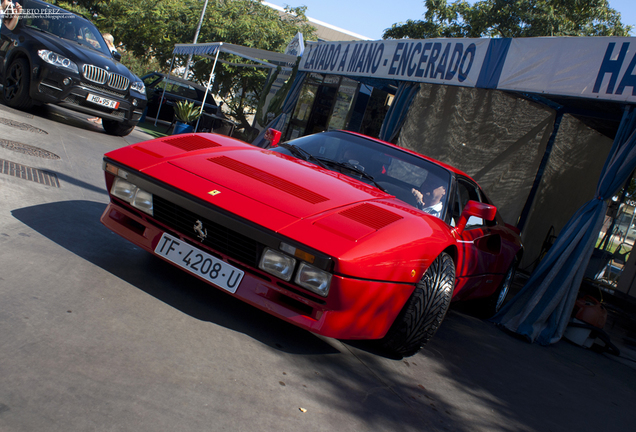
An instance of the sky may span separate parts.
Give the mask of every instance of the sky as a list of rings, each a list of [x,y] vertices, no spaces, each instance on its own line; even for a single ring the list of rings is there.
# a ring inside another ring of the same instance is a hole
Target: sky
[[[409,19],[416,20],[421,20],[425,11],[424,0],[265,0],[268,2],[281,7],[288,5],[294,7],[307,6],[306,15],[312,18],[350,32],[376,40],[381,38],[385,29],[389,28],[395,23],[404,22]],[[621,19],[624,24],[632,24],[636,29],[636,0],[609,0],[610,7],[621,13]],[[636,37],[636,30],[632,30],[632,35]]]

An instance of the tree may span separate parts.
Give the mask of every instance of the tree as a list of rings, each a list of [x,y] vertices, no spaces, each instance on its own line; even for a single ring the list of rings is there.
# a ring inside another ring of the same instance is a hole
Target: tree
[[[90,0],[57,1],[50,1],[92,20],[101,31],[111,33],[127,54],[122,61],[131,61],[130,54],[148,64],[152,60],[159,64],[165,73],[169,68],[175,43],[192,43],[204,2],[195,0],[112,0],[108,1]],[[263,4],[258,0],[216,0],[209,2],[198,39],[199,43],[208,42],[224,42],[272,51],[282,52],[297,32],[302,32],[306,41],[314,38],[314,30],[305,17],[305,7],[287,8],[288,15],[283,16],[277,11]],[[267,78],[268,69],[239,67],[223,63],[217,64],[212,92],[221,96],[232,117],[240,124],[239,128],[247,129],[250,125],[249,116],[254,113]],[[207,83],[212,64],[210,59],[199,59],[192,68],[193,80],[203,84]],[[185,65],[187,58],[176,56],[174,68],[179,68]],[[223,56],[225,61],[236,63],[255,63],[242,59]],[[140,68],[137,60],[135,72]]]
[[[633,26],[625,25],[621,22],[620,13],[609,7],[608,0],[484,0],[475,2],[472,6],[465,0],[457,0],[449,4],[446,0],[425,0],[426,12],[423,20],[409,20],[405,23],[395,24],[384,32],[383,38],[388,39],[410,38],[463,37],[506,37],[569,36],[628,36]]]

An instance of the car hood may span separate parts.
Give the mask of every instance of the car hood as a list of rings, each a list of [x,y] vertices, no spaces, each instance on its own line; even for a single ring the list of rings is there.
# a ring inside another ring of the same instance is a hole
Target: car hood
[[[251,222],[340,259],[340,271],[352,275],[360,271],[359,262],[373,260],[378,279],[396,272],[395,261],[400,262],[400,273],[411,276],[412,268],[422,268],[422,261],[428,259],[421,251],[425,248],[434,256],[453,242],[449,228],[443,221],[417,210],[391,195],[365,183],[344,175],[286,155],[252,146],[227,137],[215,136],[216,144],[206,140],[200,134],[149,141],[109,152],[106,156],[136,169],[149,176]]]
[[[29,28],[22,27],[22,32],[27,33],[43,47],[68,58],[77,64],[80,70],[84,64],[90,64],[127,77],[133,82],[137,80],[136,76],[129,71],[127,67],[116,61],[111,57],[100,52],[81,45],[79,43],[64,39],[48,33]]]

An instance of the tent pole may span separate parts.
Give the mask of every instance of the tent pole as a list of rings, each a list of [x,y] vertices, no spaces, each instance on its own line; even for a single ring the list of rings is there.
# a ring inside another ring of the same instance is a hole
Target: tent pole
[[[195,132],[197,132],[201,116],[202,115],[207,96],[213,76],[214,76],[215,69],[218,59],[219,54],[221,50],[221,47],[223,43],[220,43],[219,48],[218,46],[213,65],[206,88],[199,115],[195,129]]]
[[[154,126],[157,126],[157,122],[159,117],[159,115],[164,98],[165,93],[167,85],[167,80],[164,81],[164,86],[160,102],[156,116]],[[170,77],[171,71],[173,67],[175,55],[173,54],[169,71],[168,72],[168,77]]]
[[[529,214],[534,202],[536,196],[544,173],[554,146],[557,134],[559,130],[564,113],[564,109],[560,108],[556,110],[554,125],[552,133],[546,145],[546,148],[535,177],[533,184],[523,209],[517,223],[517,228],[523,230],[528,219]]]

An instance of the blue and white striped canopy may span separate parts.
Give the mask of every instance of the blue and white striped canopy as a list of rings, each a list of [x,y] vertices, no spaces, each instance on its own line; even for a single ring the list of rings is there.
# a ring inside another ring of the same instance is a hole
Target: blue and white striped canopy
[[[172,55],[198,55],[210,57],[216,55],[217,52],[233,54],[244,58],[266,64],[270,63],[281,64],[294,64],[298,57],[290,55],[237,45],[221,42],[215,42],[213,43],[181,44],[176,44]]]

